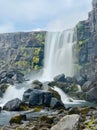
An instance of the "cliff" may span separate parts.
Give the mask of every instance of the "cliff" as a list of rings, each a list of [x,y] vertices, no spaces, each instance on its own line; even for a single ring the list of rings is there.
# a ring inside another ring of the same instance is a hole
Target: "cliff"
[[[77,46],[76,51],[77,49],[77,54],[78,60],[76,61],[76,65],[77,63],[79,67],[78,67],[80,71],[80,73],[83,73],[87,78],[88,79],[95,77],[96,77],[97,69],[97,0],[93,0],[92,3],[92,11],[88,13],[88,19],[83,21],[81,21],[77,24],[76,28],[77,26]]]
[[[28,71],[38,69],[42,67],[44,54],[44,48],[45,36],[46,32],[19,32],[17,33],[8,33],[0,34],[0,70],[19,69],[22,71]]]

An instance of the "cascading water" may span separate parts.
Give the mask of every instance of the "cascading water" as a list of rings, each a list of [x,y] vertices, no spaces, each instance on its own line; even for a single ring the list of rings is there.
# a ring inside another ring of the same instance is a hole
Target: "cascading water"
[[[73,73],[73,67],[72,50],[73,43],[77,41],[75,40],[74,39],[74,30],[70,29],[72,30],[68,30],[61,32],[47,32],[46,36],[45,47],[45,53],[43,73],[34,74],[34,78],[31,79],[38,79],[42,81],[49,81],[53,79],[53,77],[61,73],[63,73],[68,76],[71,76]],[[6,92],[3,98],[2,100],[1,98],[0,104],[2,105],[6,103],[8,101],[18,97],[19,98],[21,99],[24,91],[28,88],[28,87],[17,89],[17,85],[15,86],[10,86]],[[22,86],[30,86],[26,84]],[[29,83],[31,83],[30,81]],[[20,85],[21,87],[21,84]]]
[[[42,79],[51,80],[53,79],[53,77],[59,74],[63,73],[67,76],[72,76],[73,74],[73,64],[72,51],[72,47],[75,42],[76,42],[74,38],[74,30],[65,30],[67,31],[59,32],[48,32],[46,36],[45,48],[45,52],[44,67],[43,72],[44,70],[42,77]]]
[[[89,101],[81,100],[76,100],[70,97],[64,92],[59,88],[55,86],[56,87],[52,88],[54,90],[58,92],[61,97],[61,101],[62,101],[66,108],[71,107],[85,106],[95,106],[95,104],[93,103],[87,102]]]

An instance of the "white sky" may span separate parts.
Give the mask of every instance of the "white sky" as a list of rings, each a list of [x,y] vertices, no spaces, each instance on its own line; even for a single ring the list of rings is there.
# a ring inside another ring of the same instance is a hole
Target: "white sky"
[[[62,29],[63,30],[65,29],[74,27],[78,22],[80,20],[82,20],[87,19],[88,15],[88,13],[92,8],[91,4],[92,0],[0,0],[0,33],[5,32],[25,31],[40,30],[58,30]]]

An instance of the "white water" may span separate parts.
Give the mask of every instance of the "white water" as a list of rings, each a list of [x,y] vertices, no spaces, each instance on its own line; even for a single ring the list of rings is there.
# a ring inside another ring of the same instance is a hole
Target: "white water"
[[[65,30],[67,31],[59,32],[48,32],[46,36],[45,48],[45,52],[44,65],[43,74],[41,79],[43,79],[47,81],[49,81],[53,79],[53,77],[59,74],[63,73],[67,76],[72,76],[73,74],[73,64],[72,51],[72,47],[75,41],[74,40],[74,30]]]
[[[65,30],[67,31],[59,32],[48,32],[46,36],[45,49],[45,53],[44,64],[43,73],[38,73],[35,77],[35,74],[33,79],[38,79],[42,81],[49,81],[53,79],[53,77],[59,74],[63,73],[67,76],[72,76],[73,74],[73,65],[72,52],[72,48],[73,44],[77,41],[74,41],[74,30]],[[22,99],[22,96],[25,90],[30,86],[29,83],[31,84],[31,81],[20,85],[25,86],[27,87],[21,87],[19,90],[18,88],[17,90],[17,86],[10,86],[7,90],[3,98],[3,99],[0,100],[0,104],[1,106],[5,104],[6,102],[15,98],[19,98]],[[64,104],[81,104],[78,102],[83,102],[85,101],[74,100],[69,97],[58,88],[54,88],[61,96],[62,100]],[[80,86],[79,89],[80,91]],[[18,87],[19,88],[19,85]]]
[[[59,88],[55,86],[56,87],[52,88],[54,90],[58,92],[61,97],[61,100],[65,106],[66,107],[68,108],[69,107],[84,106],[88,106],[86,105],[91,106],[95,105],[95,104],[88,102],[84,100],[74,100],[74,99],[70,97],[64,92]]]

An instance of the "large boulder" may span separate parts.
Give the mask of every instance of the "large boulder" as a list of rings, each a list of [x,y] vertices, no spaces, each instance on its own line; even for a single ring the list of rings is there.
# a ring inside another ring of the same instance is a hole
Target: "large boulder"
[[[95,88],[91,88],[86,94],[86,100],[92,102],[96,102],[97,104],[97,87],[93,87]]]
[[[23,101],[29,104],[31,107],[44,105],[45,106],[50,106],[50,102],[52,97],[52,93],[50,92],[45,91],[41,90],[33,89],[29,89],[25,91],[23,95]]]
[[[63,108],[64,107],[62,103],[56,98],[52,97],[51,99],[50,106],[52,108]]]
[[[21,107],[22,101],[20,99],[16,98],[12,100],[7,102],[4,106],[3,109],[9,111],[19,111],[20,109],[20,105]]]
[[[78,130],[78,127],[80,116],[76,114],[72,114],[74,115],[68,115],[63,117],[57,124],[53,126],[50,130]]]
[[[57,75],[55,78],[54,76],[54,81],[61,82],[65,82],[66,81],[65,76],[64,74],[59,74],[61,75]]]
[[[43,84],[39,81],[38,80],[34,80],[32,83],[32,88],[37,89],[42,89]]]
[[[23,95],[23,100],[22,98],[23,102],[30,104],[29,103],[29,98],[31,94],[31,93],[33,90],[34,89],[29,89],[25,91]]]
[[[77,73],[74,77],[76,81],[76,83],[82,86],[86,81],[86,78],[79,73]]]

